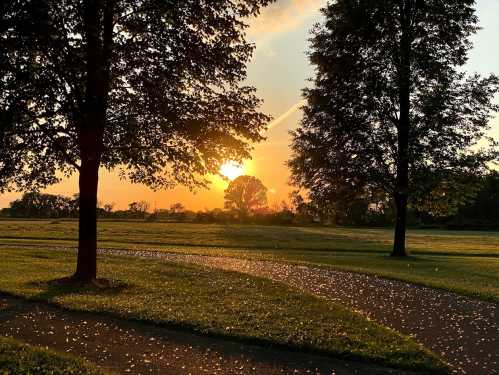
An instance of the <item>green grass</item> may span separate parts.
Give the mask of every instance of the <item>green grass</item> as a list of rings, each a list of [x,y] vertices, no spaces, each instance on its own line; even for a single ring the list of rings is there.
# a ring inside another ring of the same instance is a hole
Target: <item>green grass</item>
[[[99,222],[99,247],[151,249],[173,252],[309,263],[344,270],[367,273],[449,290],[485,300],[499,302],[499,232],[446,231],[438,230],[409,230],[408,235],[408,247],[413,255],[406,259],[393,259],[388,256],[391,247],[392,231],[388,229],[329,228],[319,227],[283,227],[273,226],[161,223],[123,222]],[[47,221],[0,221],[0,244],[76,245],[77,223],[73,221],[60,221],[57,225]]]
[[[99,241],[102,246],[118,244],[171,245],[205,246],[231,248],[282,249],[371,252],[385,253],[390,252],[392,240],[392,230],[388,229],[268,226],[252,225],[231,225],[209,224],[122,222],[100,221],[99,226]],[[409,230],[407,238],[408,249],[414,254],[429,254],[499,256],[499,232],[448,231],[438,230]],[[0,221],[0,239],[41,239],[75,241],[77,237],[77,221],[61,221],[54,223],[48,220],[16,221]]]
[[[108,289],[89,287],[77,289],[61,285],[55,285],[48,281],[71,274],[76,256],[72,253],[38,249],[1,249],[0,291],[30,299],[47,301],[70,309],[110,314],[127,319],[140,320],[210,335],[226,337],[241,341],[268,344],[327,354],[337,357],[360,360],[409,369],[423,369],[428,372],[442,370],[442,365],[437,358],[411,339],[363,318],[343,307],[298,291],[279,283],[238,273],[166,262],[115,256],[101,256],[99,273],[101,277],[120,280],[127,286]]]
[[[104,375],[104,372],[95,368],[82,360],[72,356],[28,345],[12,339],[0,336],[0,374],[5,375],[68,375],[72,374],[85,375]]]

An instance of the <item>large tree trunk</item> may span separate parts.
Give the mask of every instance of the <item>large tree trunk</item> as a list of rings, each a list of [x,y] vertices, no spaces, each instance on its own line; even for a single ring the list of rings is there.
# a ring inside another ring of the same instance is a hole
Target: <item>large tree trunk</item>
[[[409,139],[410,117],[410,73],[411,47],[410,23],[412,8],[412,1],[400,0],[401,23],[400,59],[398,68],[399,80],[399,99],[400,113],[398,127],[398,140],[397,170],[396,183],[394,197],[396,209],[396,219],[393,250],[391,256],[406,256],[407,254],[405,245],[407,213],[409,174]]]
[[[97,203],[98,179],[98,164],[96,161],[88,160],[82,160],[79,179],[79,188],[80,192],[79,203],[79,239],[78,248],[77,267],[74,277],[79,280],[87,282],[96,279],[97,271]]]
[[[106,113],[108,97],[110,86],[110,59],[112,44],[113,20],[113,12],[114,0],[85,0],[84,17],[86,44],[86,55],[87,61],[85,107],[83,118],[79,130],[79,143],[81,160],[79,182],[80,195],[79,230],[79,240],[77,266],[74,278],[83,281],[90,281],[96,278],[97,272],[97,208],[98,176],[103,148],[103,138],[106,119]]]

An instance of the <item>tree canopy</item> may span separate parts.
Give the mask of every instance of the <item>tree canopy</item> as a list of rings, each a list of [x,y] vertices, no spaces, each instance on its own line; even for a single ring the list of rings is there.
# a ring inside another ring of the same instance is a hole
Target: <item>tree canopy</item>
[[[2,127],[8,128],[11,138],[3,139],[28,148],[32,157],[23,157],[22,161],[33,171],[60,171],[71,173],[80,168],[81,149],[79,135],[85,122],[88,105],[87,68],[93,53],[98,55],[95,70],[108,70],[109,82],[106,91],[106,124],[102,130],[100,164],[104,168],[119,168],[121,173],[134,181],[154,187],[169,187],[177,183],[195,186],[207,182],[199,178],[209,172],[216,173],[223,159],[239,160],[249,156],[250,142],[262,140],[261,133],[268,118],[256,110],[260,103],[254,94],[254,88],[239,84],[245,79],[245,65],[255,47],[244,40],[244,18],[258,14],[259,7],[269,2],[265,0],[214,1],[111,0],[91,1],[63,0],[1,2],[1,36],[0,75]],[[95,34],[97,49],[89,52],[89,38],[85,16],[89,11],[92,2],[97,12]],[[7,149],[16,149],[6,144]]]
[[[156,188],[171,187],[179,183],[192,188],[206,185],[205,174],[218,172],[221,162],[249,157],[251,143],[263,140],[261,133],[269,118],[259,111],[260,100],[255,96],[255,89],[244,84],[246,66],[255,46],[245,40],[246,21],[272,0],[22,0],[0,3],[0,99],[1,143],[0,182],[3,187],[25,187],[34,184],[43,185],[57,181],[63,176],[78,172],[80,192],[80,220],[78,265],[75,277],[92,280],[96,272],[96,212],[99,168],[117,169],[122,177]]]
[[[224,191],[225,203],[225,208],[232,208],[236,209],[244,216],[246,216],[256,209],[264,207],[267,203],[267,189],[258,178],[251,176],[244,175],[238,177],[229,183],[228,188]]]
[[[498,110],[492,99],[498,90],[499,80],[493,75],[483,78],[475,74],[468,75],[462,71],[471,43],[469,38],[478,28],[472,0],[461,0],[449,2],[433,0],[338,0],[328,4],[323,10],[326,21],[312,32],[310,58],[316,73],[312,87],[303,90],[307,101],[301,126],[293,134],[293,154],[289,163],[294,184],[309,190],[312,201],[329,202],[347,197],[374,195],[384,192],[394,199],[397,212],[394,254],[405,255],[405,232],[407,204],[423,204],[428,196],[446,182],[446,189],[458,188],[461,176],[470,174],[483,174],[497,155],[494,141],[486,137],[491,113]]]

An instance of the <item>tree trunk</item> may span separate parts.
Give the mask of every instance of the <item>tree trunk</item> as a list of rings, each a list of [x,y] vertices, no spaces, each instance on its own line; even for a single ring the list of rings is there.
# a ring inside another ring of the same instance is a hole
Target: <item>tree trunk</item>
[[[97,201],[98,179],[98,171],[99,167],[97,162],[92,160],[82,160],[80,171],[79,182],[80,197],[79,198],[79,235],[77,265],[76,271],[74,277],[75,279],[86,282],[96,279],[97,271]]]
[[[407,255],[405,246],[406,230],[407,206],[407,195],[397,194],[395,198],[396,214],[396,220],[395,229],[393,250],[390,256],[402,256],[402,257]]]
[[[408,143],[409,137],[408,133],[409,125],[409,97],[408,93],[402,96],[406,97],[401,102],[401,113],[398,134],[398,151],[397,170],[396,187],[394,197],[396,212],[396,220],[392,256],[407,256],[405,244],[407,215],[408,193],[409,172],[408,153]]]
[[[411,69],[410,65],[411,57],[411,44],[410,27],[412,7],[412,2],[400,0],[401,24],[400,57],[398,70],[399,80],[399,102],[400,112],[397,137],[398,146],[396,183],[394,197],[396,208],[396,219],[393,250],[391,256],[407,256],[405,244],[407,213],[409,174],[409,143],[410,111]]]
[[[84,19],[86,43],[86,85],[85,104],[83,118],[79,128],[79,143],[81,160],[79,182],[80,195],[79,230],[79,242],[76,272],[74,278],[85,282],[95,280],[97,273],[97,206],[98,176],[103,148],[103,138],[106,119],[106,113],[110,83],[110,59],[112,46],[113,18],[114,0],[85,0]]]

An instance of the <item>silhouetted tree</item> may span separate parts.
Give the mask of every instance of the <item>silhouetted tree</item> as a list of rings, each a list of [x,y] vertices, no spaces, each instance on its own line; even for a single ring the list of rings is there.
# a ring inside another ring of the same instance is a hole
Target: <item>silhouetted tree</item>
[[[458,207],[451,220],[451,224],[457,225],[463,227],[492,227],[497,228],[499,225],[499,172],[493,171],[482,178],[476,183],[475,181],[476,192],[472,201]]]
[[[232,209],[237,209],[242,216],[245,217],[253,211],[266,205],[267,201],[267,189],[258,178],[251,176],[244,175],[238,177],[229,183],[228,187],[224,192],[225,204],[225,208]]]
[[[43,187],[56,182],[57,179],[53,171],[46,169],[40,161],[43,156],[42,147],[35,145],[35,149],[29,150],[19,137],[16,136],[13,122],[15,108],[7,108],[3,107],[2,98],[0,94],[0,193],[11,190],[15,188],[20,191],[33,190],[38,190]],[[4,52],[0,47],[0,64],[6,58]],[[29,164],[31,168],[25,168]],[[0,69],[0,78],[2,73]]]
[[[447,175],[441,175],[439,179],[435,179],[427,180],[428,185],[418,191],[415,191],[412,198],[415,206],[418,212],[436,218],[449,217],[455,215],[460,208],[472,204],[486,179],[487,175],[475,174],[472,170],[471,173],[451,173]]]
[[[246,65],[255,46],[245,41],[245,20],[258,14],[259,8],[272,0],[173,0],[20,0],[0,2],[0,113],[8,131],[2,134],[2,145],[8,145],[22,163],[24,174],[14,174],[16,178],[0,177],[4,185],[28,185],[35,182],[50,183],[58,179],[55,172],[59,171],[64,175],[79,173],[80,209],[78,257],[74,278],[88,282],[96,277],[96,247],[97,239],[96,212],[99,168],[119,169],[121,175],[136,183],[143,183],[153,188],[170,187],[178,183],[193,187],[205,186],[207,182],[202,176],[208,173],[217,173],[223,160],[239,160],[249,156],[250,143],[262,140],[261,132],[269,118],[257,110],[260,102],[254,95],[254,88],[242,85],[246,75]],[[7,162],[0,162],[0,168],[6,169]],[[12,176],[11,171],[6,171],[5,176]]]
[[[73,217],[77,214],[75,207],[71,198],[59,195],[48,194],[44,194],[37,192],[30,192],[22,195],[22,197],[11,202],[10,201],[9,213],[11,217],[44,218],[50,218]]]
[[[108,204],[104,204],[103,209],[106,215],[111,215],[113,211],[114,207],[114,203],[106,203]]]
[[[11,133],[13,128],[7,123],[10,121],[8,112],[0,109],[0,133],[0,193],[4,191],[8,186],[12,185],[12,181],[16,173],[17,166],[21,165],[19,152],[15,153],[11,151],[16,148],[15,147],[14,141]]]
[[[134,218],[135,217],[145,218],[146,214],[149,209],[150,205],[148,202],[144,201],[139,201],[137,202],[133,202],[129,204],[129,210]]]
[[[490,112],[499,109],[491,101],[498,88],[498,77],[481,78],[476,75],[466,76],[460,68],[466,61],[470,43],[469,38],[478,28],[472,0],[441,1],[437,0],[338,0],[328,4],[323,12],[326,19],[323,25],[316,28],[313,34],[310,58],[316,69],[314,86],[303,91],[307,101],[301,126],[293,135],[293,156],[289,163],[295,184],[310,189],[312,199],[327,199],[332,196],[343,196],[342,189],[348,189],[353,196],[383,190],[392,197],[397,211],[393,252],[394,256],[406,256],[405,237],[408,200],[426,189],[431,190],[449,176],[469,173],[482,174],[487,168],[487,163],[496,157],[495,149],[484,150],[473,147],[486,134]]]
[[[170,207],[170,212],[174,214],[181,213],[185,211],[185,208],[183,204],[178,202],[173,204]]]
[[[289,197],[295,213],[295,218],[297,222],[302,223],[310,223],[314,221],[315,216],[317,216],[317,212],[316,208],[313,203],[309,200],[305,200],[302,194],[298,191],[294,191],[290,193]]]

